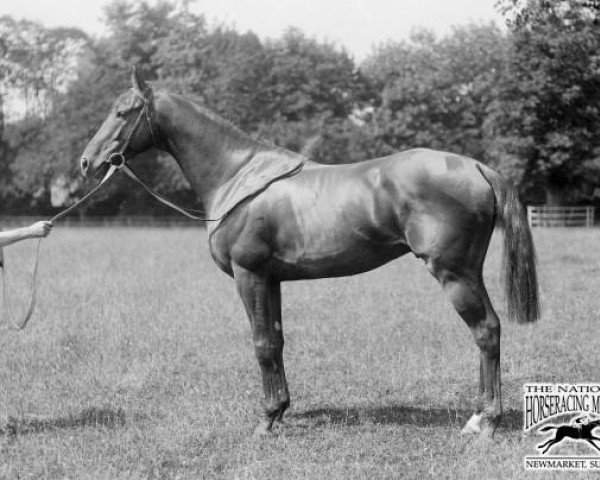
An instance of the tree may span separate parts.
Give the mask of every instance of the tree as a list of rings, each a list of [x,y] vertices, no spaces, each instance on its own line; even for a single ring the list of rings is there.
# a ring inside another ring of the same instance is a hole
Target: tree
[[[175,16],[177,12],[177,7],[175,3],[164,0],[160,0],[152,4],[147,1],[131,2],[123,0],[115,0],[105,8],[105,21],[111,34],[106,40],[107,45],[113,53],[111,56],[109,65],[121,71],[127,71],[133,63],[138,65],[147,79],[153,80],[158,78],[159,63],[155,61],[155,56],[161,44],[168,36],[177,23]]]
[[[344,118],[350,114],[355,104],[355,94],[358,88],[355,65],[345,50],[337,49],[333,44],[321,43],[306,37],[299,29],[291,28],[278,40],[268,42],[266,48],[269,61],[269,70],[264,82],[262,93],[266,97],[267,113],[269,117],[280,115],[287,121],[300,121],[318,116]]]
[[[331,45],[308,38],[297,29],[290,29],[281,38],[263,43],[251,32],[241,34],[222,25],[209,28],[203,17],[182,10],[176,17],[176,26],[162,44],[155,58],[160,65],[161,83],[170,90],[190,96],[217,113],[231,119],[243,129],[264,139],[294,150],[302,150],[308,139],[316,135],[322,135],[324,145],[333,138],[326,131],[332,132],[345,122],[364,96],[364,82],[347,53]],[[330,163],[348,160],[348,156],[331,148],[318,148],[313,153],[316,159]]]
[[[80,30],[73,28],[45,28],[40,24],[26,20],[17,21],[9,16],[0,17],[0,94],[12,96],[14,101],[20,104],[21,118],[30,115],[45,116],[51,108],[53,99],[59,92],[64,90],[75,73],[71,60],[88,43],[88,37]]]
[[[233,120],[244,130],[252,131],[256,129],[264,109],[264,100],[261,96],[261,82],[266,74],[265,52],[257,36],[252,33],[241,34],[232,29],[220,25],[209,29],[203,16],[183,10],[174,17],[174,27],[157,52],[154,59],[161,65],[159,73],[162,85],[174,92],[190,96],[217,113]]]
[[[535,0],[523,1],[507,0],[498,3],[498,7],[505,13],[512,32],[513,44],[511,55],[496,101],[490,111],[490,135],[496,138],[493,149],[498,162],[507,166],[506,171],[519,181],[530,198],[555,203],[589,200],[599,195],[595,190],[600,172],[600,1],[563,0],[559,1]]]
[[[472,25],[456,27],[451,34],[439,40],[428,30],[414,30],[408,42],[390,43],[381,47],[362,64],[362,70],[368,73],[370,80],[381,93],[371,121],[376,138],[391,149],[403,149],[417,147],[426,147],[456,152],[487,161],[486,148],[487,141],[483,129],[489,104],[493,101],[494,88],[505,60],[508,47],[507,40],[495,25]]]
[[[76,75],[75,59],[88,44],[89,39],[81,30],[70,28],[45,28],[38,23],[25,20],[18,21],[6,16],[0,19],[0,87],[2,126],[0,133],[0,167],[2,171],[2,204],[5,209],[23,196],[30,200],[44,195],[40,185],[45,163],[28,163],[32,160],[24,154],[34,150],[43,135],[46,123],[59,98]],[[4,108],[8,102],[9,108]]]
[[[311,152],[312,159],[326,163],[343,163],[366,158],[350,134],[350,130],[358,133],[357,124],[352,123],[351,116],[368,104],[371,99],[368,83],[346,51],[328,43],[321,43],[304,35],[299,29],[290,28],[281,38],[266,43],[267,72],[261,83],[262,114],[263,120],[260,129],[263,134],[277,144],[296,151],[302,151],[311,139],[320,138]],[[335,132],[344,132],[345,139],[339,142],[335,141]]]

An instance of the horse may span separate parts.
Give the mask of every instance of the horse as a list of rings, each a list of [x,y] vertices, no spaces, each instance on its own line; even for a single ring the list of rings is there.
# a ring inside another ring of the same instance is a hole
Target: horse
[[[563,425],[561,426],[550,425],[539,429],[540,432],[545,432],[551,430],[556,430],[554,438],[552,438],[546,442],[537,446],[538,449],[544,449],[542,453],[546,453],[551,447],[568,437],[577,440],[585,440],[597,450],[600,451],[600,449],[594,442],[594,440],[600,441],[600,437],[596,437],[592,433],[594,429],[600,426],[600,419],[590,421],[586,424],[582,424],[583,417],[579,417],[574,422],[576,426]]]
[[[535,250],[526,216],[516,191],[500,174],[478,161],[459,155],[425,149],[416,149],[352,164],[324,165],[246,134],[229,121],[181,95],[153,89],[134,68],[130,88],[118,97],[111,111],[85,149],[80,160],[81,172],[87,178],[101,178],[112,166],[124,166],[133,156],[153,148],[167,152],[174,158],[215,223],[209,227],[208,247],[216,265],[234,280],[250,322],[255,353],[261,371],[264,395],[254,436],[271,435],[274,421],[280,419],[291,404],[282,355],[284,344],[281,308],[281,281],[347,276],[369,271],[410,252],[423,261],[470,330],[480,354],[480,383],[474,413],[461,432],[491,439],[501,418],[500,345],[501,324],[486,290],[481,272],[495,224],[504,225],[504,265],[508,315],[520,323],[535,322],[539,316]]]

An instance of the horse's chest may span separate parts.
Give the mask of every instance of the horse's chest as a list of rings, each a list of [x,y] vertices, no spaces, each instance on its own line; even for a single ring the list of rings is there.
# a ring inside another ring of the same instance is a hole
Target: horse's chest
[[[231,260],[229,254],[218,229],[209,236],[209,251],[216,265],[224,272],[233,277],[233,272],[231,264]]]
[[[220,227],[213,231],[209,238],[209,250],[215,262],[226,274],[233,275],[232,262],[248,270],[255,270],[261,267],[269,260],[272,250],[268,237],[268,233],[264,216],[260,215],[256,216],[250,215],[242,208],[223,223]]]

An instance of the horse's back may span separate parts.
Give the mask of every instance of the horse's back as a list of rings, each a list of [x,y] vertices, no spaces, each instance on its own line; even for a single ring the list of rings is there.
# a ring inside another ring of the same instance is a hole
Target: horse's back
[[[273,185],[270,194],[275,198],[287,198],[288,203],[299,213],[312,210],[312,214],[321,213],[325,222],[335,212],[351,218],[355,215],[366,225],[371,224],[365,218],[373,220],[378,226],[389,227],[378,231],[379,235],[392,232],[396,235],[403,231],[411,217],[426,216],[447,219],[450,215],[457,224],[493,213],[493,192],[489,184],[480,171],[475,160],[455,154],[425,149],[415,149],[353,164],[326,166],[312,163],[298,175]],[[264,200],[270,201],[268,194]]]

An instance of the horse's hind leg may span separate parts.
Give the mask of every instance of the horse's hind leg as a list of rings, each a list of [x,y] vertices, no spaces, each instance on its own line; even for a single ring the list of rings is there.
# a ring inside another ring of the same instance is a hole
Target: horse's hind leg
[[[239,293],[242,299],[251,324],[256,356],[261,370],[265,398],[262,404],[262,413],[260,421],[254,432],[254,436],[261,436],[269,433],[276,418],[280,420],[290,403],[282,355],[284,343],[281,320],[281,305],[280,282],[272,277],[266,272],[253,272],[240,267],[234,266],[234,275]]]
[[[462,430],[463,434],[481,434],[485,436],[492,436],[501,418],[500,361],[500,324],[499,319],[492,306],[483,282],[482,269],[489,242],[493,229],[493,216],[482,218],[465,225],[458,218],[453,222],[454,228],[448,229],[447,225],[437,226],[431,230],[436,232],[435,241],[429,242],[437,248],[429,253],[427,248],[421,248],[419,255],[425,260],[429,270],[439,281],[458,313],[469,327],[480,351],[480,374],[479,395],[474,414]]]
[[[457,311],[469,327],[480,350],[480,384],[479,395],[474,414],[462,430],[463,434],[480,434],[484,436],[491,437],[500,421],[502,412],[501,403],[500,364],[500,322],[491,304],[482,280],[480,272],[454,271],[443,269],[435,273]]]

